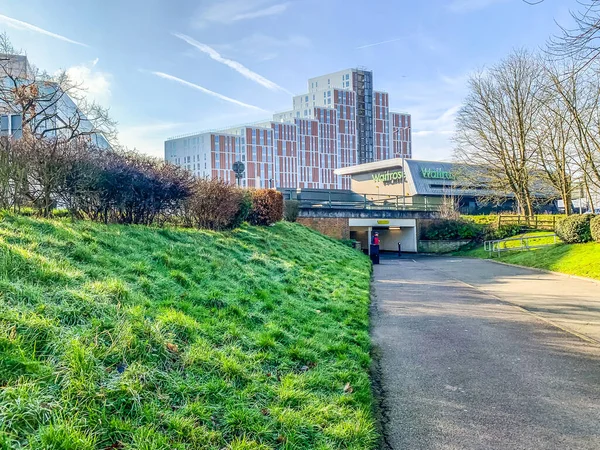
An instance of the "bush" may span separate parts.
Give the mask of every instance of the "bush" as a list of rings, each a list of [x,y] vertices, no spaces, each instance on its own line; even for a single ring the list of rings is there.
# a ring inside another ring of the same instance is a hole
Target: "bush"
[[[247,219],[252,225],[267,226],[282,220],[283,216],[284,206],[283,197],[281,193],[275,190],[269,189],[262,189],[258,190],[252,191],[252,208]]]
[[[84,153],[80,153],[70,165],[69,173],[65,178],[65,187],[60,198],[68,207],[74,216],[107,222],[130,224],[160,224],[178,214],[185,200],[192,194],[193,182],[191,174],[184,169],[155,158],[148,157],[132,152],[121,152],[90,149]]]
[[[237,228],[243,224],[247,220],[249,215],[252,208],[252,195],[250,191],[245,189],[241,190],[242,196],[239,205],[238,211],[234,217],[231,224],[231,228]]]
[[[442,219],[444,220],[437,220],[422,228],[421,233],[421,239],[426,240],[456,240],[475,239],[481,234],[482,228],[476,224],[468,221],[460,220]]]
[[[286,200],[284,204],[285,211],[284,212],[284,217],[285,221],[290,222],[296,222],[299,214],[299,202],[296,200]]]
[[[600,216],[595,216],[597,217],[592,218],[590,222],[590,227],[591,235],[593,240],[600,243]]]
[[[594,215],[572,215],[560,221],[557,226],[556,233],[563,242],[568,243],[584,243],[592,240],[592,236],[590,223]]]
[[[192,194],[186,201],[184,208],[184,225],[213,230],[222,230],[235,228],[245,220],[251,207],[251,199],[247,192],[235,186],[218,179],[195,179]]]

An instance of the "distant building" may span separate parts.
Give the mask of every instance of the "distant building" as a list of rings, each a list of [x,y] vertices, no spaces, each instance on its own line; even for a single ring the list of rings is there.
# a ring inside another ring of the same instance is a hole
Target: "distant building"
[[[89,133],[86,137],[95,145],[101,148],[110,148],[109,143],[101,133],[90,133],[94,129],[90,121],[78,108],[74,101],[66,94],[59,91],[57,85],[46,81],[37,83],[31,82],[32,70],[26,56],[20,55],[14,55],[0,54],[0,83],[2,83],[2,89],[8,90],[15,89],[11,84],[36,86],[39,91],[39,102],[35,107],[45,112],[39,114],[37,122],[33,125],[38,133],[48,137],[58,137],[76,130],[80,134]],[[0,136],[11,136],[17,138],[22,137],[22,116],[19,105],[6,103],[0,98]],[[6,99],[10,95],[6,95],[2,97]]]
[[[308,80],[308,93],[294,97],[292,110],[275,114],[272,121],[170,138],[165,143],[165,160],[185,167],[197,176],[223,179],[235,183],[235,175],[231,167],[235,161],[244,162],[246,169],[240,184],[247,187],[265,187],[319,189],[350,189],[350,177],[335,174],[335,169],[394,158],[412,158],[411,115],[389,111],[389,94],[373,90],[373,72],[361,69],[349,69]]]
[[[449,201],[454,202],[463,213],[486,213],[508,211],[513,211],[517,208],[513,193],[508,192],[498,192],[491,189],[485,182],[485,175],[475,183],[473,175],[464,176],[468,173],[486,173],[475,166],[437,161],[428,161],[396,159],[389,159],[335,170],[337,175],[351,176],[351,189],[353,196],[360,195],[366,200],[375,202],[382,206],[404,206],[416,208],[436,209]],[[548,211],[555,212],[558,193],[551,187],[537,182],[533,195],[536,200],[536,209],[540,212]],[[492,204],[488,201],[492,198],[497,199]],[[301,193],[305,197],[309,197],[310,193]]]

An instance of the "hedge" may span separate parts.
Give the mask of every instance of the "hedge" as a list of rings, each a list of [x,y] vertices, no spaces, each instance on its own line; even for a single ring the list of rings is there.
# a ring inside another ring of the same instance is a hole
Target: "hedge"
[[[600,216],[595,216],[597,217],[592,218],[590,222],[590,227],[591,235],[593,240],[600,243]]]
[[[248,222],[253,225],[263,226],[267,226],[282,220],[284,211],[284,203],[282,194],[276,190],[270,189],[261,189],[252,191],[252,207],[248,216]]]
[[[563,242],[568,243],[584,243],[592,240],[592,236],[590,223],[594,215],[572,215],[562,220],[557,224],[556,233]]]
[[[441,220],[436,220],[421,229],[421,239],[426,240],[458,240],[475,239],[481,234],[482,228],[476,224],[468,221],[448,219]]]
[[[251,206],[251,200],[245,191],[224,181],[216,179],[194,179],[192,194],[184,203],[183,213],[184,225],[213,230],[219,230],[232,229],[238,227],[247,219]]]

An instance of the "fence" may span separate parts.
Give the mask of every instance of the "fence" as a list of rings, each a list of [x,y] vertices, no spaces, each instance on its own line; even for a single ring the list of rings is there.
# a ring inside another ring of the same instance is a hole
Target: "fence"
[[[502,225],[515,225],[522,226],[523,229],[538,230],[546,230],[555,231],[557,220],[556,216],[537,216],[531,217],[511,215],[498,215],[497,224],[499,228]]]

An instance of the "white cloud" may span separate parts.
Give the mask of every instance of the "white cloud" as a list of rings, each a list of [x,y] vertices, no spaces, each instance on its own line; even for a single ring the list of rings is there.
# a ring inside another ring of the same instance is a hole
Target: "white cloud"
[[[178,132],[185,132],[185,128],[190,129],[193,125],[189,123],[174,123],[166,122],[152,121],[143,125],[132,125],[120,127],[118,139],[120,144],[130,149],[136,149],[152,156],[162,157],[164,154],[164,142],[167,137]]]
[[[195,84],[174,76],[161,72],[150,72],[153,74],[161,78],[176,82],[183,85],[200,91],[214,97],[218,98],[227,102],[235,104],[246,108],[251,109],[267,112],[267,111],[261,108],[240,101],[223,95],[205,88],[199,85]]]
[[[451,11],[459,13],[465,13],[486,8],[492,5],[508,1],[509,0],[453,0],[448,4],[447,8]]]
[[[396,86],[387,86],[392,101],[401,104],[403,109],[411,113],[413,129],[413,155],[414,159],[451,160],[453,155],[455,145],[452,139],[455,132],[455,122],[456,116],[468,91],[468,73],[451,74],[439,74],[430,79],[416,80],[407,79]]]
[[[213,48],[205,44],[203,44],[186,35],[178,33],[173,33],[177,38],[181,39],[202,52],[208,54],[212,59],[233,69],[248,79],[273,91],[282,91],[287,93],[293,95],[291,92],[251,70],[238,62],[230,59],[225,58]]]
[[[230,24],[240,21],[254,19],[264,17],[279,15],[285,12],[292,3],[286,2],[273,4],[273,0],[216,0],[207,7],[199,10],[194,20],[194,24],[199,27],[203,27],[211,23]]]
[[[67,74],[71,80],[79,85],[81,89],[85,91],[85,95],[88,99],[96,102],[106,107],[108,105],[111,95],[110,85],[112,76],[108,73],[100,71],[96,69],[99,59],[97,58],[90,63],[70,67],[66,70]]]
[[[31,31],[49,36],[53,38],[61,40],[70,43],[86,47],[89,45],[68,38],[62,35],[51,32],[41,28],[29,23],[25,22],[0,14],[0,22],[5,24],[12,28],[20,30]]]

